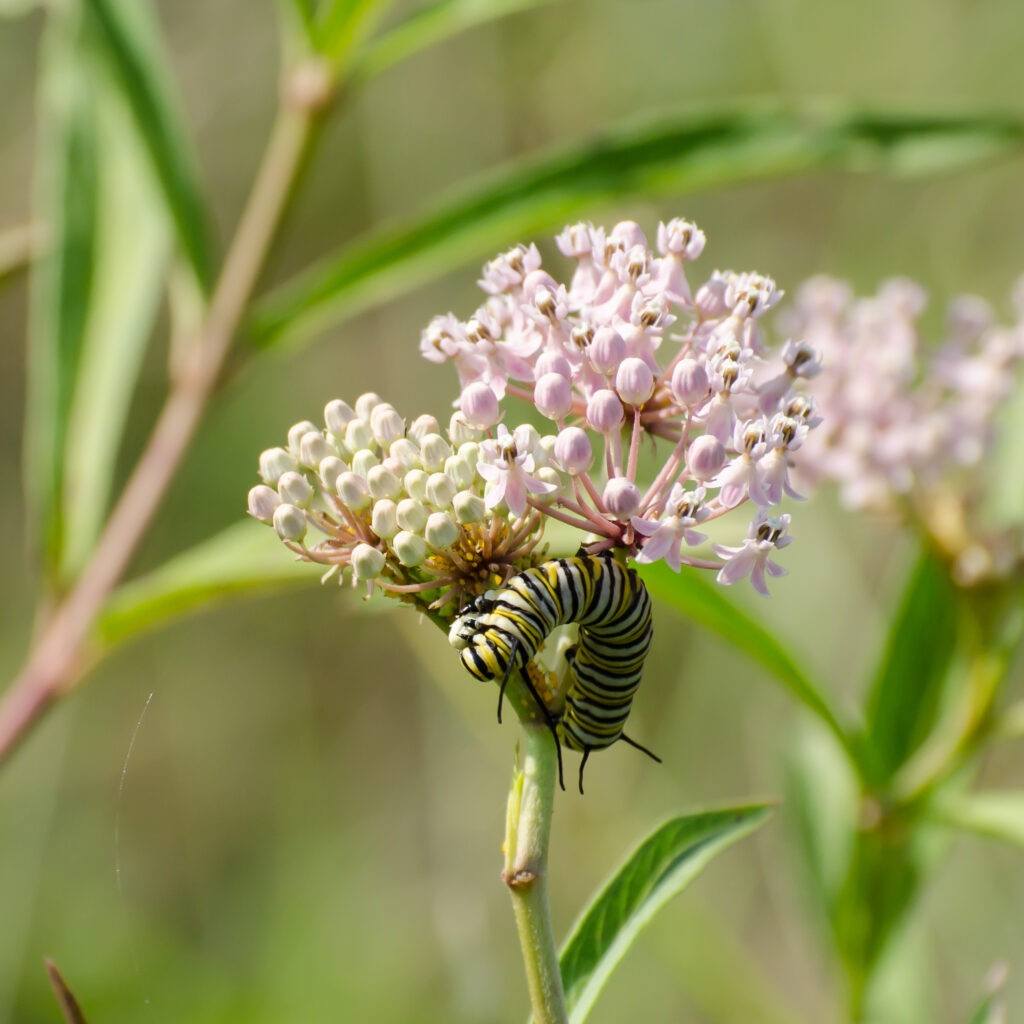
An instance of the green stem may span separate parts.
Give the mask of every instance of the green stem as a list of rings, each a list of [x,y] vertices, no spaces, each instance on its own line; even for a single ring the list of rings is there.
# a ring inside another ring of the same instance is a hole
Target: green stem
[[[557,758],[554,740],[547,726],[523,722],[522,765],[516,774],[509,797],[506,826],[505,863],[502,877],[509,889],[517,924],[530,994],[534,1024],[567,1024],[568,1019],[551,916],[547,884],[547,858],[557,778]]]

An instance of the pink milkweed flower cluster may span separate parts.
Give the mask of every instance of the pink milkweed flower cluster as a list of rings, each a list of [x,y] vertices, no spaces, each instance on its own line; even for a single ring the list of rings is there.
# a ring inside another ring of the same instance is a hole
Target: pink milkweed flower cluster
[[[959,296],[949,304],[944,340],[936,346],[925,341],[919,321],[927,305],[926,291],[908,279],[885,280],[872,297],[857,298],[845,282],[817,276],[800,287],[783,325],[799,333],[821,353],[824,369],[808,386],[825,422],[801,451],[799,477],[809,485],[821,481],[837,483],[842,503],[851,508],[913,515],[956,559],[957,572],[964,583],[1008,569],[1016,557],[1002,538],[995,548],[968,523],[970,507],[982,490],[976,476],[993,444],[997,414],[1015,389],[1016,374],[1024,354],[1024,277],[1014,287],[1015,324],[1000,325],[992,308],[978,296]]]
[[[451,314],[435,317],[422,333],[420,351],[430,362],[454,364],[461,388],[456,407],[466,424],[483,433],[477,466],[485,508],[519,517],[532,511],[580,529],[589,552],[618,549],[646,564],[664,559],[677,572],[683,565],[716,570],[726,586],[748,576],[759,593],[768,594],[764,577],[785,572],[768,556],[788,543],[789,516],[772,514],[785,496],[798,497],[789,480],[794,455],[820,421],[813,402],[797,388],[822,368],[816,351],[803,342],[787,341],[778,354],[770,351],[759,321],[783,296],[769,276],[717,270],[693,289],[688,278],[690,264],[702,254],[707,238],[694,223],[678,218],[659,225],[655,252],[637,223],[621,222],[608,231],[584,222],[567,227],[555,241],[573,268],[567,284],[545,270],[537,247],[520,245],[486,263],[479,283],[488,298],[466,321]],[[715,545],[716,561],[689,553],[706,538],[697,528],[743,507],[751,511],[747,536],[738,546]],[[507,404],[527,402],[549,426],[545,429],[506,426]]]

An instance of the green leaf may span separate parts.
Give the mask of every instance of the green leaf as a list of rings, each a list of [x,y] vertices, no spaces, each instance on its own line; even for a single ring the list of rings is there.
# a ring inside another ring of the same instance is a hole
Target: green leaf
[[[373,41],[365,50],[355,70],[355,75],[360,78],[368,78],[384,71],[417,53],[471,28],[518,12],[553,2],[553,0],[436,0],[419,7],[400,23]]]
[[[979,835],[1004,841],[1024,848],[1024,791],[1003,791],[992,791],[940,796],[930,804],[925,813],[930,820]]]
[[[62,496],[67,428],[85,334],[94,269],[99,167],[93,84],[81,61],[79,26],[74,16],[53,15],[47,23],[41,47],[39,80],[40,134],[37,162],[36,218],[48,225],[49,243],[46,254],[33,265],[31,279],[31,308],[27,365],[28,379],[24,463],[29,522],[38,530],[48,567],[54,572],[60,561],[63,541]]]
[[[581,1024],[587,1018],[600,991],[641,930],[666,903],[688,886],[717,853],[763,824],[771,810],[765,804],[684,815],[668,821],[647,837],[608,881],[576,923],[561,954],[560,965],[571,1024]]]
[[[75,578],[90,554],[105,519],[119,447],[138,373],[159,311],[171,253],[171,225],[147,161],[126,110],[115,94],[98,82],[96,116],[99,173],[97,186],[92,273],[86,320],[82,328],[80,361],[68,415],[62,500],[63,541],[61,555],[61,577]]]
[[[981,1000],[969,1020],[969,1024],[1007,1024],[1008,1019],[1005,1000],[1002,990],[1008,973],[1005,965],[1001,964],[995,967],[992,972],[993,976],[989,984],[990,990]]]
[[[208,287],[211,277],[211,261],[208,245],[208,226],[194,158],[159,35],[159,28],[148,0],[82,0],[90,16],[104,57],[117,79],[159,183],[176,229],[179,246],[200,285]]]
[[[260,302],[247,330],[252,344],[265,348],[283,348],[474,259],[481,259],[512,243],[558,227],[572,217],[589,214],[598,204],[634,196],[677,195],[774,177],[827,170],[883,171],[895,174],[919,174],[946,170],[1020,150],[1024,144],[1024,122],[1014,117],[876,114],[840,109],[811,109],[748,104],[742,109],[690,114],[652,124],[619,128],[602,136],[498,169],[464,188],[423,217],[355,242],[285,285]]]
[[[322,567],[297,561],[283,547],[272,529],[252,521],[244,521],[177,556],[149,574],[122,585],[113,594],[97,623],[96,634],[99,641],[109,647],[143,631],[200,608],[237,596],[292,584],[314,584],[324,572]]]
[[[848,731],[841,723],[825,691],[811,680],[776,638],[724,594],[723,588],[705,579],[699,571],[686,570],[676,574],[663,563],[643,567],[643,579],[651,593],[706,628],[718,634],[735,647],[741,650],[766,669],[801,703],[824,722],[856,764],[857,754]]]
[[[879,784],[887,783],[899,767],[925,738],[939,715],[944,684],[956,644],[957,606],[956,591],[946,567],[930,552],[920,555],[904,592],[900,608],[892,622],[885,651],[867,700],[866,733],[874,781]]]

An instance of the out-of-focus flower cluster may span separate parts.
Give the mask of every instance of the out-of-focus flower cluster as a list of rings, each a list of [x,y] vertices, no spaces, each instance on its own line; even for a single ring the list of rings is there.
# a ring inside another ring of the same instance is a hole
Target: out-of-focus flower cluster
[[[770,556],[789,543],[789,516],[774,512],[785,495],[795,496],[788,479],[793,455],[819,421],[812,401],[793,387],[820,370],[818,356],[806,344],[790,341],[772,355],[762,334],[759,321],[782,297],[773,280],[760,274],[716,271],[692,293],[685,266],[701,254],[706,237],[693,223],[677,219],[659,226],[656,254],[635,222],[622,222],[608,232],[585,223],[567,227],[556,242],[576,267],[567,286],[543,270],[536,246],[518,246],[485,265],[481,286],[489,297],[468,320],[439,316],[422,332],[421,351],[431,362],[453,362],[462,388],[446,431],[429,415],[408,422],[375,393],[326,405],[323,427],[304,420],[289,431],[287,447],[266,450],[259,461],[263,483],[249,493],[249,512],[270,525],[298,556],[350,574],[446,614],[543,558],[539,544],[547,521],[554,519],[580,530],[580,543],[593,553],[614,548],[645,563],[663,559],[676,571],[683,565],[715,570],[724,585],[749,577],[758,591],[767,594],[765,576],[784,573]],[[750,510],[746,537],[734,546],[714,545],[715,559],[693,557],[688,550],[707,539],[697,528],[744,505]],[[528,402],[551,428],[504,422],[506,399]],[[661,463],[644,475],[652,450]]]
[[[786,329],[798,332],[821,353],[824,369],[808,387],[825,422],[801,451],[800,482],[831,481],[838,484],[841,499],[847,507],[908,514],[918,518],[935,539],[956,558],[956,570],[964,582],[1009,570],[1017,556],[1008,537],[984,539],[968,519],[981,485],[971,472],[981,466],[991,447],[998,411],[1014,391],[1016,374],[1024,354],[1024,278],[1015,286],[1014,301],[1017,322],[1010,326],[998,325],[993,309],[979,296],[958,296],[949,305],[944,342],[931,347],[922,336],[919,321],[928,303],[925,291],[912,281],[894,278],[883,283],[874,296],[856,299],[847,284],[824,276],[806,281],[782,319]]]

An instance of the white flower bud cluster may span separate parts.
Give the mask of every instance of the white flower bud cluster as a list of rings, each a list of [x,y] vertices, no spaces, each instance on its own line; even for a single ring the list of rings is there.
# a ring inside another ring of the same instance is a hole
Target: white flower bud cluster
[[[756,507],[751,530],[791,491],[789,473],[794,453],[820,421],[798,384],[817,375],[822,367],[816,351],[805,342],[789,341],[774,358],[768,351],[759,321],[783,296],[771,278],[760,274],[716,271],[692,293],[686,266],[702,254],[707,238],[695,224],[678,218],[659,225],[655,253],[638,224],[623,221],[609,231],[584,223],[570,225],[555,239],[562,254],[576,264],[568,286],[543,271],[537,247],[517,246],[486,264],[480,284],[489,297],[465,322],[450,314],[434,318],[422,333],[420,349],[430,362],[453,362],[462,388],[458,406],[466,423],[488,435],[481,445],[485,505],[504,501],[515,512],[532,503],[600,538],[593,550],[621,547],[642,561],[663,557],[675,568],[698,560],[681,558],[682,545],[704,539],[681,521],[714,517],[748,501]],[[530,402],[553,426],[553,439],[539,456],[536,444],[511,444],[500,423],[507,395]],[[645,440],[668,442],[662,467],[643,480],[639,475],[639,455]],[[693,516],[681,515],[699,488],[703,503]]]
[[[408,425],[391,404],[372,393],[360,396],[353,408],[338,399],[325,406],[323,428],[305,420],[290,428],[286,447],[269,449],[261,454],[258,467],[263,481],[249,492],[249,513],[275,529],[281,539],[302,558],[343,570],[350,568],[353,579],[376,580],[387,590],[444,599],[492,587],[496,580],[533,563],[531,555],[543,529],[543,517],[527,500],[542,502],[561,492],[569,480],[553,459],[556,437],[542,438],[533,426],[520,426],[512,435],[501,425],[496,439],[488,440],[458,411],[444,432],[433,416],[421,416]]]

